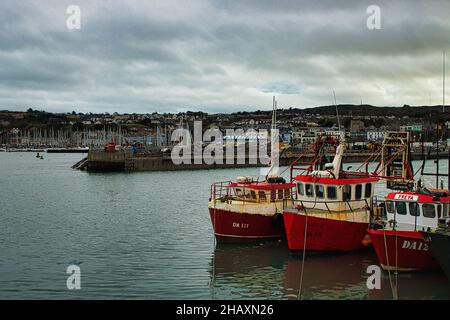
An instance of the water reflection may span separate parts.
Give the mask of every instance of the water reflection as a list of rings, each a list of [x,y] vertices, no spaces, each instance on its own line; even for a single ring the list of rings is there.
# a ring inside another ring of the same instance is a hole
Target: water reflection
[[[388,273],[382,271],[381,280],[382,290],[369,290],[366,285],[368,275],[366,271],[369,265],[377,264],[376,258],[371,249],[353,253],[335,254],[307,253],[304,263],[301,253],[290,253],[284,242],[264,243],[265,244],[243,245],[218,244],[211,260],[210,273],[212,284],[212,298],[219,299],[227,298],[292,299],[298,299],[301,279],[300,275],[303,265],[303,279],[301,285],[301,299],[393,299],[393,294]],[[450,299],[450,286],[443,274],[439,272],[427,273],[403,273],[396,276],[391,274],[392,285],[395,289],[396,282],[400,299]]]

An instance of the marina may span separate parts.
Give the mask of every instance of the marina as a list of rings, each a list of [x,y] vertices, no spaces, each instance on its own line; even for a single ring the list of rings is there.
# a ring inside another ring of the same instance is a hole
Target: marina
[[[211,183],[240,175],[257,176],[260,168],[128,173],[93,173],[71,170],[70,166],[82,158],[80,154],[47,154],[44,160],[36,160],[33,153],[0,153],[0,184],[9,186],[0,193],[2,208],[1,222],[10,227],[0,229],[0,238],[5,239],[0,260],[3,272],[0,281],[0,297],[5,299],[22,298],[125,298],[172,299],[298,299],[302,256],[289,252],[286,242],[258,242],[251,244],[215,245],[207,205]],[[381,273],[381,290],[367,290],[367,266],[378,263],[376,255],[371,249],[342,254],[306,255],[301,297],[305,299],[393,299],[388,272]],[[450,290],[445,274],[439,270],[415,273],[398,273],[398,299],[450,299]],[[65,286],[67,265],[78,263],[84,272],[82,291],[68,291]],[[383,183],[376,183],[373,192],[378,195],[388,194]],[[433,162],[427,162],[427,173],[435,170]],[[446,172],[447,161],[441,160],[441,171]],[[175,200],[166,190],[179,195]],[[172,210],[164,210],[170,200]],[[421,161],[413,161],[414,165],[419,166]],[[426,178],[431,184],[434,178]]]
[[[450,35],[450,0],[422,1],[261,1],[165,0],[141,1],[22,1],[0,1],[0,122],[0,300],[84,300],[113,300],[112,308],[96,303],[102,310],[127,317],[138,309],[121,306],[121,300],[139,300],[145,311],[171,318],[245,318],[284,319],[317,313],[362,317],[351,304],[362,304],[365,311],[399,309],[405,318],[421,309],[445,317],[446,301],[450,301],[450,114],[447,76]],[[12,315],[30,308],[17,308],[17,301],[12,302]],[[433,300],[433,307],[419,305],[416,300]],[[43,314],[58,313],[52,304]],[[407,299],[414,306],[404,308]]]

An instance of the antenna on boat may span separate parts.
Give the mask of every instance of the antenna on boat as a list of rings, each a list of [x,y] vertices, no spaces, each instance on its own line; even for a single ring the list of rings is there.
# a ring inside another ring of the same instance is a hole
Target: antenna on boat
[[[442,111],[445,112],[445,49],[443,52],[443,100]]]
[[[271,127],[272,131],[271,134],[271,139],[275,139],[272,136],[275,132],[274,132],[276,128],[276,118],[277,102],[275,98],[275,96],[273,96],[273,104],[272,123]],[[274,168],[275,162],[273,158],[274,158],[274,150],[271,149],[270,163],[270,167],[268,171],[266,177],[266,181],[269,176]]]
[[[273,105],[272,122],[272,129],[276,129],[276,116],[277,102],[275,98],[275,96],[273,96]]]
[[[334,89],[333,90],[334,102],[335,106],[337,119],[339,132],[341,130],[340,123],[339,115],[338,111],[338,107],[336,101],[336,97]]]

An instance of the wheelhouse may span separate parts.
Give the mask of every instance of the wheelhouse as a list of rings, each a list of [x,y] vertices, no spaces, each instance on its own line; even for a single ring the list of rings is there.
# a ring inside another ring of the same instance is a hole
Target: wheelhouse
[[[369,200],[373,197],[375,184],[379,180],[376,178],[346,179],[331,179],[323,178],[315,179],[308,176],[299,176],[295,178],[298,199],[308,201],[327,201],[331,202],[342,201],[346,201]]]
[[[433,195],[423,194],[412,192],[392,192],[385,197],[385,208],[387,221],[393,226],[394,221],[396,224],[394,228],[401,225],[401,229],[418,231],[438,228],[439,220],[450,221],[450,196],[438,197]]]
[[[229,188],[228,198],[232,200],[250,202],[279,202],[292,198],[292,190],[296,185],[292,183],[269,183],[265,181],[263,182],[240,183],[234,182],[230,183]]]

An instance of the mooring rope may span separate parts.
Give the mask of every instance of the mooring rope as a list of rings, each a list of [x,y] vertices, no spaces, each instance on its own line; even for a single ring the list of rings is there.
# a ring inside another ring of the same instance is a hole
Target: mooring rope
[[[389,279],[391,290],[393,297],[394,300],[397,300],[394,288],[392,281],[390,269],[389,257],[388,256],[387,247],[386,234],[386,230],[383,230],[384,238],[385,251],[387,266],[387,268]]]
[[[301,297],[302,288],[303,280],[304,268],[306,252],[307,231],[308,221],[308,215],[306,210],[304,210],[305,214],[305,219],[304,238],[304,243],[302,259],[302,264],[300,278],[299,288],[298,297],[296,298],[300,299]]]
[[[398,230],[396,230],[396,235],[395,239],[396,243],[396,261],[395,278],[395,287],[396,299],[398,299]]]
[[[215,260],[216,240],[216,197],[214,193],[214,197],[213,199],[214,203],[213,216],[213,264],[212,269],[213,267],[212,276],[212,280],[210,284],[210,288],[212,289],[212,300],[216,299],[215,298],[214,292],[215,286]],[[215,189],[214,192],[215,194]]]

